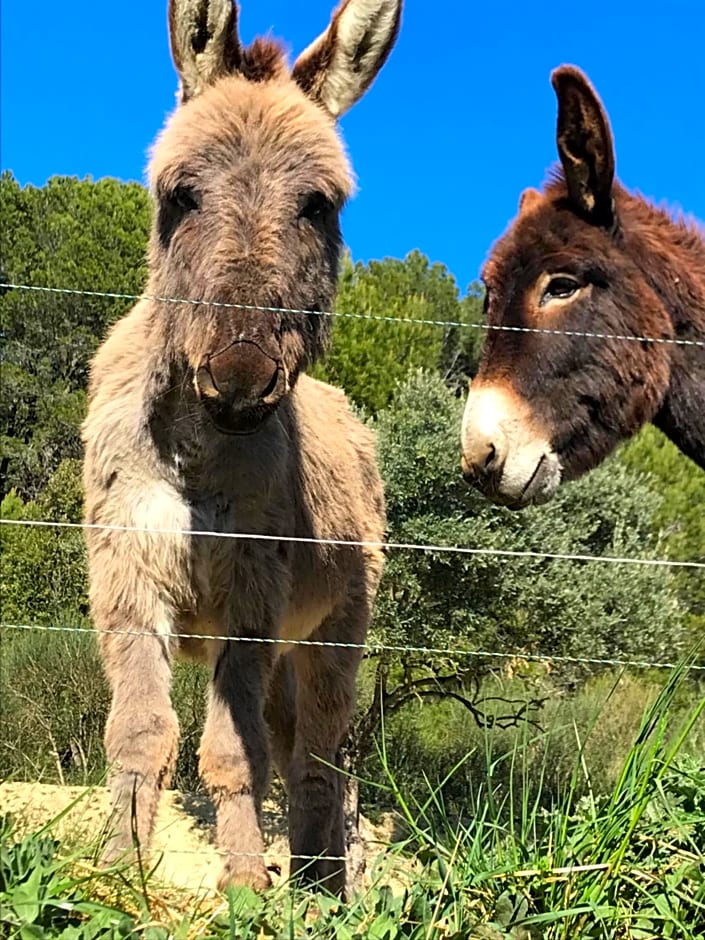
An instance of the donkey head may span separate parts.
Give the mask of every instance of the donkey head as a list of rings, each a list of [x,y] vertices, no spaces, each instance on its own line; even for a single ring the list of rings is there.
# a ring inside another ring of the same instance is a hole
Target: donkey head
[[[557,146],[564,174],[556,174],[542,192],[527,190],[521,197],[518,216],[494,247],[483,271],[489,329],[478,374],[471,384],[462,427],[463,474],[494,501],[515,508],[549,500],[563,479],[574,479],[600,463],[620,441],[628,437],[655,413],[668,385],[668,353],[666,345],[567,334],[670,336],[671,326],[667,311],[645,276],[643,250],[641,264],[627,233],[634,202],[614,180],[613,142],[606,114],[587,78],[576,68],[565,66],[553,72],[552,83],[558,99]],[[522,332],[519,327],[549,332]]]
[[[150,244],[150,292],[156,295],[197,300],[198,304],[164,304],[171,360],[180,362],[219,431],[243,434],[257,429],[296,381],[297,373],[324,351],[330,323],[311,311],[328,310],[334,299],[341,237],[338,215],[352,187],[351,173],[335,121],[363,95],[386,60],[398,32],[402,0],[343,0],[326,31],[303,52],[290,71],[278,44],[261,38],[245,49],[238,40],[237,9],[230,0],[169,0],[169,25],[172,56],[180,78],[180,103],[155,145],[149,174],[158,207]]]

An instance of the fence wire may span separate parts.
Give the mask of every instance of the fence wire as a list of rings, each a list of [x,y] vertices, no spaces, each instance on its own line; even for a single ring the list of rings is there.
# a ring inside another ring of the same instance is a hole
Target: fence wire
[[[661,337],[532,327],[419,318],[366,313],[352,313],[312,310],[184,298],[177,298],[155,295],[91,290],[35,285],[9,283],[2,285],[2,291],[16,290],[61,295],[71,295],[120,300],[138,301],[142,300],[163,303],[266,312],[271,313],[346,319],[353,319],[404,324],[411,324],[452,328],[562,336],[604,340],[614,340],[705,348],[705,340],[694,340],[675,337]]]
[[[278,861],[286,861],[290,863],[294,860],[308,862],[313,862],[323,859],[327,861],[348,862],[348,856],[323,854],[313,855],[278,851],[272,841],[262,852],[245,852],[224,850],[213,844],[208,849],[193,848],[185,849],[145,847],[140,848],[141,854],[152,858],[156,857],[160,859],[160,863],[168,856],[200,857],[210,859],[214,856],[222,859],[233,858],[252,858],[261,859],[269,870],[279,869]],[[654,870],[610,863],[578,863],[573,865],[547,867],[543,868],[509,869],[495,872],[492,877],[505,878],[567,878],[575,875],[602,872],[614,873],[618,869],[634,875],[651,874]],[[371,854],[367,861],[374,867],[378,865],[383,855],[388,863],[391,857],[402,852],[409,844],[409,839],[390,844],[377,839],[365,839],[366,844],[372,847],[379,846],[379,852],[375,859]],[[183,797],[205,797],[206,793],[180,792]],[[167,832],[169,827],[156,827],[153,839]],[[279,811],[271,815],[281,818],[286,815]],[[697,863],[701,860],[693,854],[693,861]],[[88,787],[86,795],[96,788]]]
[[[240,532],[227,532],[212,530],[145,527],[124,525],[46,520],[12,519],[0,519],[0,525],[49,528],[95,530],[134,533],[232,539],[236,540],[312,544],[340,547],[419,551],[426,553],[453,553],[462,555],[536,559],[581,562],[590,562],[690,569],[705,569],[705,562],[616,556],[553,552],[537,550],[518,550],[437,544],[337,539]]]
[[[675,662],[603,657],[584,657],[535,653],[519,650],[501,652],[492,650],[425,646],[368,642],[360,643],[305,639],[290,639],[277,637],[245,636],[225,634],[175,632],[163,633],[148,633],[144,631],[115,629],[110,630],[88,626],[7,623],[0,623],[0,629],[77,634],[99,634],[128,636],[163,641],[172,639],[217,640],[232,643],[271,645],[287,647],[321,647],[358,650],[371,656],[386,652],[432,656],[448,656],[458,658],[493,659],[505,661],[521,661],[563,665],[577,665],[606,666],[624,669],[628,668],[673,670],[678,668],[693,672],[705,672],[705,665],[681,664]]]

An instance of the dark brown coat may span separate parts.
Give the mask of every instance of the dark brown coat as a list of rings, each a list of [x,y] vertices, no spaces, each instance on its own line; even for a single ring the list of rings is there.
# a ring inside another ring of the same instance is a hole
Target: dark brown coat
[[[573,479],[595,467],[620,443],[649,421],[661,429],[694,461],[705,468],[705,346],[658,343],[658,338],[705,342],[705,243],[703,230],[693,222],[673,215],[626,191],[614,178],[613,141],[605,111],[586,77],[576,68],[565,66],[555,71],[552,78],[559,105],[557,140],[562,168],[541,191],[528,190],[522,195],[519,215],[493,249],[484,270],[488,324],[647,338],[639,341],[599,337],[489,331],[478,374],[471,386],[462,428],[463,468],[466,476],[494,500],[517,508],[549,499],[561,481]]]

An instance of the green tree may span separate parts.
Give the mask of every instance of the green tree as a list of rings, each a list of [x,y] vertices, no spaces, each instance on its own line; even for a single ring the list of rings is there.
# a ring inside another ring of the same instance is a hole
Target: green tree
[[[460,322],[467,311],[459,299],[456,281],[442,264],[432,264],[419,251],[413,251],[403,260],[391,259],[353,264],[349,257],[344,258],[341,270],[331,350],[316,374],[327,381],[344,388],[354,402],[374,415],[389,404],[397,384],[418,367],[437,371],[447,361],[449,369],[457,367],[457,329],[442,324]]]
[[[663,533],[669,557],[676,560],[705,562],[705,474],[659,431],[649,424],[638,436],[621,449],[620,458],[626,467],[648,475],[652,486],[661,494],[661,501],[653,522]],[[683,569],[677,574],[677,582],[681,603],[689,611],[688,621],[694,640],[705,639],[705,575],[702,570]]]
[[[476,375],[486,334],[484,310],[484,286],[479,282],[474,282],[469,285],[466,295],[459,301],[458,325],[448,329],[444,337],[444,342],[439,365],[439,371],[447,386],[458,395],[466,395],[469,380]]]
[[[89,362],[108,325],[129,308],[131,301],[96,297],[5,289],[0,296],[3,379],[0,404],[0,444],[3,450],[1,495],[14,486],[25,499],[36,497],[62,459],[80,457],[78,429],[85,405],[84,396]],[[20,186],[10,173],[0,176],[0,268],[7,283],[112,292],[140,293],[145,279],[145,256],[149,222],[149,198],[142,185],[107,179],[96,182],[63,177],[52,178],[44,187]]]
[[[0,528],[0,595],[2,599],[2,622],[55,625],[59,623],[78,624],[84,623],[87,608],[85,551],[83,533],[77,529],[4,524]],[[6,520],[81,522],[83,498],[80,471],[80,460],[64,459],[36,500],[25,501],[12,489],[0,503],[0,516]]]

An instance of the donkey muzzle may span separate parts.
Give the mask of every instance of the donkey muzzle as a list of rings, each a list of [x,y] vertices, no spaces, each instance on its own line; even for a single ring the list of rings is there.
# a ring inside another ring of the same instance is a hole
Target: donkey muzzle
[[[237,340],[217,352],[207,356],[196,370],[194,383],[197,395],[205,405],[219,430],[228,433],[252,433],[268,415],[272,413],[288,390],[288,383],[285,367],[280,359],[264,351],[259,344],[251,340]]]

